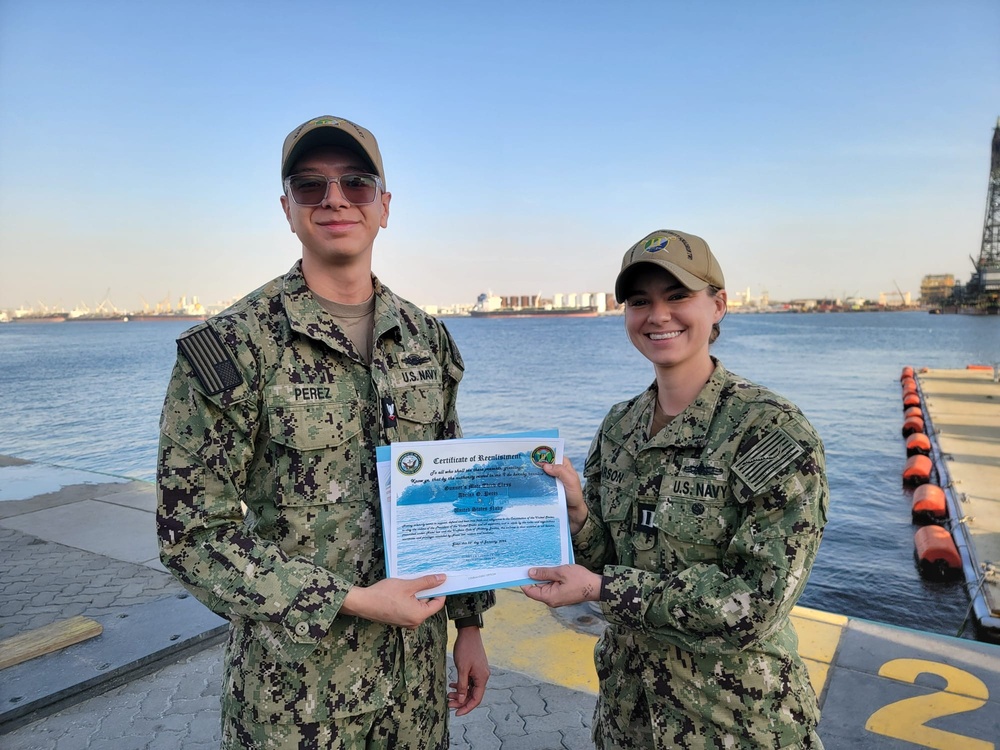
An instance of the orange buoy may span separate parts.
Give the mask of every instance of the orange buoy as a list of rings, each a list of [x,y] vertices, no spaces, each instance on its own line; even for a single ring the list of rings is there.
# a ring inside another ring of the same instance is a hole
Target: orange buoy
[[[911,513],[913,522],[921,524],[932,523],[939,521],[947,517],[946,499],[943,490],[937,485],[928,483],[917,487],[913,494]]]
[[[913,377],[914,371],[913,367],[909,366],[905,366],[902,368],[901,379],[908,377]]]
[[[916,389],[916,382],[915,378],[911,377],[905,377],[901,379],[901,388],[906,389],[911,388]]]
[[[983,370],[992,371],[994,366],[990,365],[968,364],[966,370]]]
[[[902,428],[902,433],[903,437],[909,437],[911,434],[924,432],[924,420],[920,417],[912,416],[905,419]]]
[[[931,444],[928,436],[921,432],[914,432],[906,438],[906,448],[907,456],[919,455],[929,455],[931,450]]]
[[[923,484],[929,481],[933,466],[931,459],[927,456],[923,455],[914,455],[907,459],[902,476],[904,484],[912,486]]]
[[[915,381],[904,381],[902,388],[902,393],[905,395],[911,393],[918,394],[918,390]]]
[[[904,393],[903,398],[903,407],[920,406],[920,399],[918,394],[910,392],[912,393]]]
[[[922,408],[919,406],[911,406],[905,408],[904,413],[904,419],[914,416],[922,418],[923,414]]]
[[[942,579],[952,577],[961,572],[961,561],[957,548],[951,535],[946,529],[937,525],[929,525],[919,528],[914,536],[915,554],[921,574],[926,577]]]

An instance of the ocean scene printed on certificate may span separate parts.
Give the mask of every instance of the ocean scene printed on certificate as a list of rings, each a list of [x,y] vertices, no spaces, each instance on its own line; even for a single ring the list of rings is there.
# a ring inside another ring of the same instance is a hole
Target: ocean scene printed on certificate
[[[435,572],[455,573],[494,570],[499,576],[514,575],[520,580],[531,565],[559,565],[568,561],[568,535],[565,531],[565,500],[561,485],[539,468],[539,463],[561,461],[562,441],[558,439],[511,439],[464,440],[394,446],[392,465],[393,504],[392,519],[396,574],[404,577]]]

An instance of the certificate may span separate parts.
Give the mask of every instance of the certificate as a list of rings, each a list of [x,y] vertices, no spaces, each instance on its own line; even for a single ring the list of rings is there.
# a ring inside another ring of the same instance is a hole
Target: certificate
[[[526,571],[533,566],[555,566],[572,562],[572,551],[563,484],[540,469],[541,464],[562,462],[563,441],[547,432],[520,436],[395,443],[379,452],[379,470],[387,573],[391,577],[411,578],[432,573],[445,573],[448,579],[438,587],[420,592],[422,598],[531,583]]]

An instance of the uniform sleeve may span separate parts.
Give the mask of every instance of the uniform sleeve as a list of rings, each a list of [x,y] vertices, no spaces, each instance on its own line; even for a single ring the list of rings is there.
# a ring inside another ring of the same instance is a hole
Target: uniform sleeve
[[[261,413],[254,393],[254,382],[258,377],[253,352],[224,335],[217,340],[238,356],[229,358],[229,365],[241,374],[242,383],[214,395],[208,395],[193,363],[180,352],[169,383],[161,417],[157,473],[158,499],[156,521],[161,562],[203,603],[221,616],[262,620],[281,625],[292,643],[301,644],[306,655],[327,633],[351,585],[305,558],[288,556],[278,546],[247,533],[241,501],[245,494]]]
[[[650,633],[688,650],[729,649],[742,650],[784,626],[787,618],[805,586],[822,537],[829,496],[822,443],[802,415],[786,415],[746,434],[732,469],[732,489],[747,509],[719,563],[696,564],[678,573],[648,571],[611,565],[605,568],[601,597],[603,610],[609,621]]]
[[[462,438],[462,433],[457,412],[457,401],[459,384],[464,375],[464,362],[456,344],[445,326],[439,323],[440,354],[445,395],[445,412],[439,439]]]
[[[605,566],[616,562],[616,556],[609,529],[602,519],[600,499],[601,495],[601,437],[604,427],[593,438],[584,467],[584,498],[588,508],[588,515],[582,527],[572,538],[575,562],[593,571],[599,571]]]

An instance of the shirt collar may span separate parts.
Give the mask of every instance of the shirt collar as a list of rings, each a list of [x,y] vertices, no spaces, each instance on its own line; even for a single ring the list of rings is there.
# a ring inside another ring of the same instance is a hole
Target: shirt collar
[[[623,434],[630,435],[634,454],[644,447],[692,446],[706,446],[713,416],[718,408],[722,391],[727,378],[727,373],[723,365],[713,356],[714,369],[709,379],[693,402],[671,421],[656,435],[644,442],[655,405],[657,390],[655,380],[636,400],[619,421]]]
[[[301,270],[301,259],[292,266],[283,278],[282,301],[292,329],[306,336],[322,342],[335,349],[348,353],[355,351],[353,345],[331,316],[316,300],[307,285]],[[375,295],[374,328],[373,334],[375,341],[391,331],[402,331],[400,304],[397,297],[373,275],[372,277]]]

